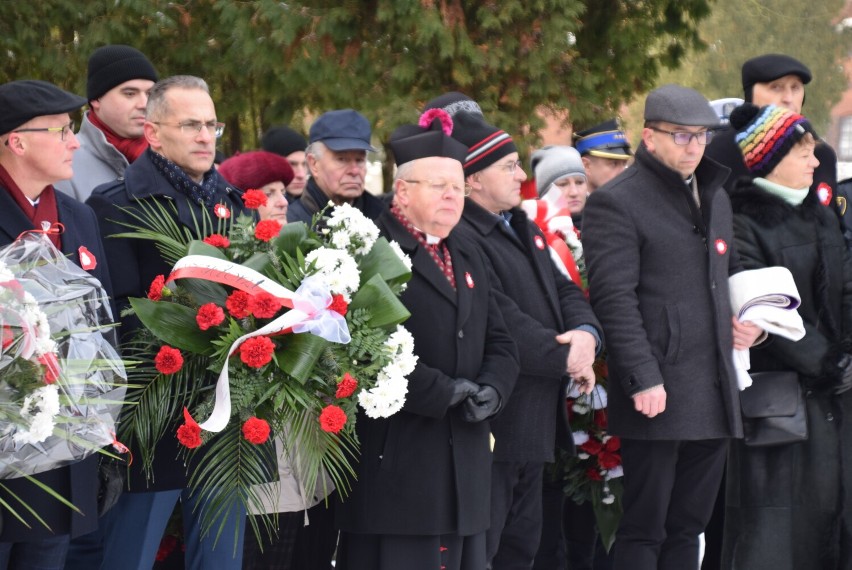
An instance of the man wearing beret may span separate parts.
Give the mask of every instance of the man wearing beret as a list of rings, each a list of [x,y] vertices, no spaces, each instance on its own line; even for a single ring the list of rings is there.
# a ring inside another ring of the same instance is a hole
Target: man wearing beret
[[[398,166],[393,206],[377,220],[383,236],[396,242],[412,261],[412,277],[400,299],[412,315],[404,324],[412,334],[418,363],[408,378],[408,391],[403,409],[390,417],[374,419],[359,413],[356,424],[361,447],[351,492],[338,507],[341,541],[336,564],[344,570],[482,570],[486,567],[485,532],[490,523],[490,477],[489,418],[497,411],[492,402],[507,401],[518,371],[517,352],[502,317],[486,261],[478,247],[456,235],[455,228],[463,209],[464,183],[462,164],[468,148],[445,134],[437,118],[426,129],[410,124],[396,129],[389,142]]]
[[[722,475],[729,438],[742,436],[738,387],[732,361],[732,348],[747,349],[762,332],[757,326],[734,319],[731,310],[727,277],[741,269],[734,245],[731,206],[722,185],[728,170],[702,155],[719,120],[706,99],[695,90],[668,84],[650,93],[646,99],[641,143],[633,166],[591,195],[585,208],[584,237],[591,301],[607,337],[609,377],[609,431],[620,437],[624,473],[623,514],[614,545],[615,570],[686,570],[698,568],[698,538],[709,519]]]
[[[142,53],[132,47],[124,45],[107,45],[96,49],[88,59],[87,96],[90,109],[85,113],[77,136],[81,147],[74,157],[74,177],[57,185],[58,189],[84,202],[95,187],[123,176],[128,165],[136,160],[148,146],[143,133],[143,129],[148,92],[157,80],[157,74],[152,64]]]
[[[511,397],[493,404],[501,413],[490,423],[495,442],[492,472],[492,516],[487,538],[489,567],[496,570],[532,568],[542,530],[542,491],[544,464],[553,461],[558,423],[564,436],[569,434],[564,400],[570,376],[586,394],[592,391],[595,378],[592,365],[601,343],[602,331],[582,291],[554,266],[543,234],[518,206],[521,202],[520,187],[526,176],[521,167],[517,150],[510,134],[485,122],[482,116],[460,111],[455,117],[453,137],[470,147],[464,163],[465,181],[470,191],[458,231],[483,249],[498,278],[501,307],[511,334],[519,348],[521,370]],[[568,437],[560,444],[573,450],[573,441]]]
[[[299,200],[292,202],[288,212],[288,221],[311,223],[313,217],[328,206],[329,201],[334,205],[348,203],[359,210],[370,219],[377,219],[386,208],[383,201],[365,191],[365,181],[367,170],[367,152],[377,151],[370,143],[371,131],[370,124],[364,116],[351,109],[327,111],[312,124],[309,134],[310,143],[306,151],[307,163],[311,176]]]
[[[243,212],[242,191],[226,182],[213,166],[216,142],[225,127],[218,120],[206,81],[194,76],[174,76],[157,82],[149,92],[144,129],[149,148],[128,167],[123,178],[96,188],[87,201],[102,221],[106,252],[113,269],[115,298],[120,310],[126,308],[130,297],[144,297],[156,275],[169,275],[171,266],[148,241],[140,239],[110,237],[127,231],[135,216],[145,216],[145,211],[158,208],[171,213],[177,226],[195,236],[202,218],[232,220]],[[241,567],[245,513],[229,511],[217,543],[216,530],[201,537],[201,509],[197,495],[188,492],[187,468],[179,453],[174,424],[155,447],[151,478],[144,471],[138,459],[129,466],[128,489],[105,518],[102,569],[150,569],[153,565],[163,532],[178,499],[183,505],[186,567],[192,568],[237,570]],[[129,340],[140,325],[135,316],[122,316],[120,333]],[[211,385],[216,380],[203,376],[197,382]],[[133,454],[139,458],[139,450],[131,447]]]
[[[97,220],[90,208],[54,190],[53,183],[72,177],[72,157],[79,146],[69,114],[85,105],[85,100],[44,81],[22,80],[0,85],[0,246],[8,245],[24,232],[41,228],[44,221],[55,226],[61,223],[65,231],[48,234],[54,245],[98,279],[109,293],[110,283]],[[0,500],[16,507],[25,524],[0,506],[3,524],[0,534],[0,568],[21,569],[63,569],[70,538],[93,531],[97,526],[98,459],[96,454],[80,462],[36,475],[35,479],[62,495],[81,511],[75,512],[53,499],[31,482],[21,478],[3,481]],[[18,496],[42,518],[49,528],[22,509],[13,496]]]
[[[261,139],[261,146],[264,151],[275,153],[286,158],[294,173],[292,180],[287,186],[286,190],[288,202],[292,202],[298,199],[303,193],[308,177],[308,169],[305,151],[307,143],[303,135],[286,126],[277,126],[271,128],[264,133]]]

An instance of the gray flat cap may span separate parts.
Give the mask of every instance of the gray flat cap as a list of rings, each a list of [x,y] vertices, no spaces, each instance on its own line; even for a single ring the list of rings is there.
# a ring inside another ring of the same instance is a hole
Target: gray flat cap
[[[720,126],[720,120],[706,98],[695,90],[670,83],[651,92],[646,99],[644,115],[645,122],[660,121],[685,126],[708,127],[712,128]]]

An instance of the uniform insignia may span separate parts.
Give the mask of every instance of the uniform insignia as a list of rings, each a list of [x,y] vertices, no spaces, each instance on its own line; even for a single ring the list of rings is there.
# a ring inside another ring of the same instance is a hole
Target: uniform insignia
[[[818,186],[816,191],[818,199],[822,205],[827,206],[829,205],[831,201],[833,196],[833,192],[831,186],[825,182],[821,182]]]
[[[214,212],[217,217],[221,219],[226,219],[230,218],[231,214],[230,210],[223,204],[219,203],[214,208]]]
[[[474,287],[474,281],[470,273],[469,272],[465,272],[465,280],[468,287],[468,288],[473,289]]]
[[[81,268],[87,271],[95,269],[97,265],[97,260],[95,256],[84,246],[80,246],[78,249],[80,264]]]
[[[539,250],[543,250],[545,249],[545,245],[544,241],[541,236],[535,235],[534,240],[536,246]]]
[[[720,238],[715,241],[715,247],[718,254],[723,255],[727,252],[728,248],[728,244],[724,240]]]
[[[841,216],[845,215],[847,207],[847,199],[843,196],[838,196],[834,199],[836,200],[837,207]]]

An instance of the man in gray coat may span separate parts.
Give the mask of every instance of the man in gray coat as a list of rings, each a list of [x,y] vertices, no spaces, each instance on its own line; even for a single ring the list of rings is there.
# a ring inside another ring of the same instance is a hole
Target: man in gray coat
[[[95,187],[122,177],[127,167],[139,157],[148,146],[143,131],[148,93],[158,78],[156,71],[146,56],[133,47],[124,45],[107,45],[94,50],[88,61],[87,90],[86,95],[90,109],[83,116],[82,123],[77,136],[81,146],[74,156],[74,176],[56,185],[57,189],[83,202],[89,197]]]
[[[698,568],[698,538],[710,516],[723,471],[728,438],[742,436],[738,390],[732,362],[732,348],[749,348],[762,332],[756,325],[738,322],[731,314],[727,277],[740,269],[734,246],[730,201],[722,186],[729,170],[702,156],[718,120],[707,100],[698,91],[668,84],[650,93],[646,101],[644,127],[635,165],[591,195],[585,210],[584,243],[588,266],[591,302],[608,338],[610,382],[610,432],[621,437],[624,472],[623,517],[615,540],[615,570],[685,570]]]

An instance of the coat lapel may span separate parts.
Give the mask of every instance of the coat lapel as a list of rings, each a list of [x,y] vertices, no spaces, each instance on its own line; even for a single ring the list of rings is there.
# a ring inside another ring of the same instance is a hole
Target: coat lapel
[[[530,258],[538,281],[547,292],[547,300],[554,315],[560,316],[559,320],[561,321],[561,307],[559,303],[558,294],[553,277],[552,261],[546,245],[543,249],[539,249],[535,242],[535,237],[539,236],[541,243],[546,244],[543,236],[533,229],[533,224],[522,209],[516,208],[512,209],[513,216],[513,227],[527,250],[523,253]]]
[[[5,235],[4,243],[11,243],[22,233],[34,229],[32,224],[5,188],[0,188],[0,233]]]

